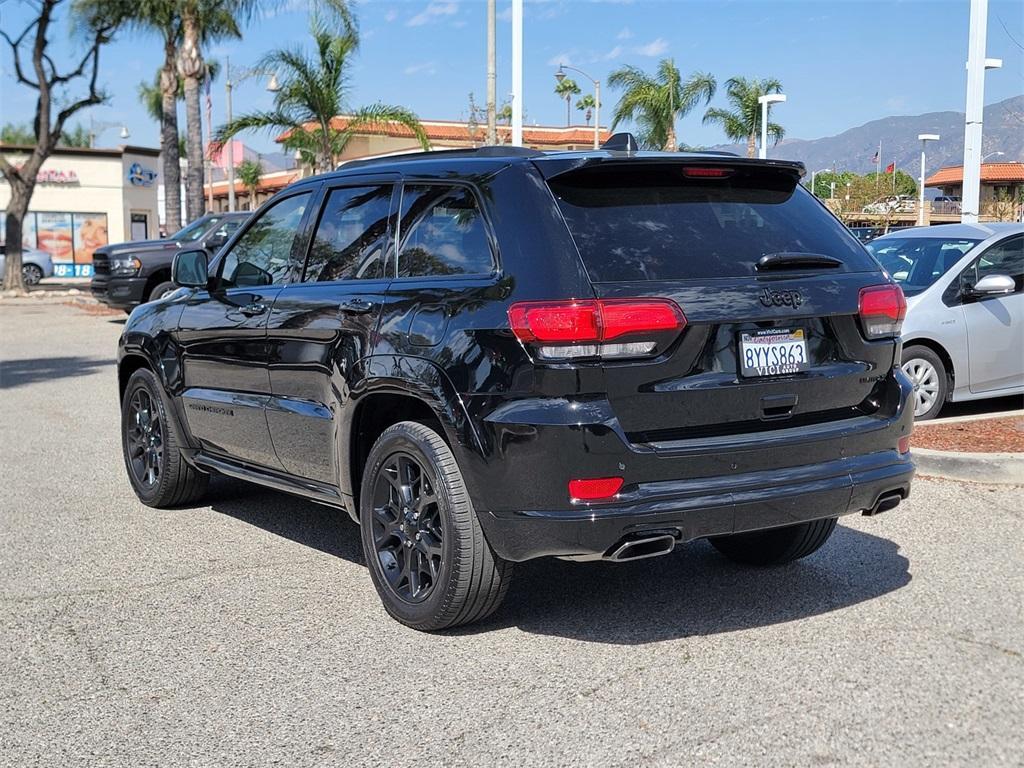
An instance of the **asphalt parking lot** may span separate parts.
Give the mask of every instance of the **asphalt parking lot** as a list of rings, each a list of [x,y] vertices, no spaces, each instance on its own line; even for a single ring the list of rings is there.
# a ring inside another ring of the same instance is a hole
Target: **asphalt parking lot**
[[[504,608],[487,623],[434,637],[408,630],[385,616],[361,560],[357,529],[340,512],[232,481],[216,482],[207,506],[158,512],[138,504],[123,475],[113,359],[123,317],[94,315],[50,301],[0,303],[0,575],[0,764],[13,766],[342,765],[405,765],[422,758],[436,765],[1021,765],[1024,748],[1024,495],[1021,488],[920,479],[908,504],[877,518],[847,517],[823,551],[796,565],[769,571],[746,571],[719,558],[706,543],[691,544],[666,557],[620,565],[537,561],[520,567]]]

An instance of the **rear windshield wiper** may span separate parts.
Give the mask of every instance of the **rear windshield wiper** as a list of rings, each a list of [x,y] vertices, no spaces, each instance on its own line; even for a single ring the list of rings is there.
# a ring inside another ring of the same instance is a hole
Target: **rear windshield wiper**
[[[843,265],[842,260],[824,254],[791,252],[780,252],[763,255],[756,264],[756,270],[761,271],[778,270],[836,268]]]

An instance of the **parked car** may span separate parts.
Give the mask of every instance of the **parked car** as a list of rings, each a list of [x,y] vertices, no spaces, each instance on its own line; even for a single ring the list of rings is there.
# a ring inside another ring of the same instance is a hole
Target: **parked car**
[[[53,265],[51,256],[48,252],[36,249],[24,248],[22,254],[22,277],[26,286],[36,286],[43,278],[53,277]],[[6,245],[0,242],[0,281],[2,281],[6,266]]]
[[[867,246],[883,266],[902,287],[907,297],[908,311],[903,326],[902,367],[914,384],[915,398],[914,414],[919,420],[936,417],[946,403],[1024,393],[1024,224],[987,224],[952,224],[908,229],[876,239]]]
[[[864,206],[862,210],[866,213],[879,214],[901,212],[911,212],[915,210],[916,203],[916,199],[911,196],[901,194],[899,195],[889,195],[877,201]]]
[[[204,250],[211,259],[236,229],[251,215],[246,212],[208,214],[194,221],[167,239],[136,241],[99,247],[93,254],[94,273],[91,283],[91,295],[109,306],[129,312],[141,303],[158,299],[176,289],[170,279],[173,256],[184,248]]]
[[[513,147],[442,151],[348,163],[339,171],[297,182],[263,205],[208,265],[205,252],[183,249],[174,260],[173,278],[184,289],[132,312],[119,342],[118,363],[125,465],[132,488],[144,503],[158,508],[193,503],[203,495],[210,472],[237,477],[344,509],[358,523],[369,574],[389,614],[411,627],[432,630],[473,622],[494,612],[508,588],[513,563],[540,557],[624,561],[667,554],[679,543],[705,537],[726,557],[757,567],[790,562],[821,548],[844,513],[889,511],[908,495],[914,469],[909,450],[912,386],[896,364],[904,295],[842,224],[800,184],[801,163],[708,154],[625,152],[625,138],[603,150],[549,154]]]
[[[861,243],[865,244],[882,235],[887,233],[885,227],[867,226],[855,226],[849,229],[854,234]],[[896,231],[902,229],[907,227],[889,227],[888,232]]]

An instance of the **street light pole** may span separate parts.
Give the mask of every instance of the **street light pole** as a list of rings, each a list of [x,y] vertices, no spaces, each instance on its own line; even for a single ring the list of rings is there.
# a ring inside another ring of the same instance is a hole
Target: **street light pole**
[[[926,166],[926,142],[940,140],[939,134],[921,134],[917,137],[921,142],[920,169],[920,181],[918,201],[918,225],[922,227],[925,223],[924,197]]]
[[[830,168],[824,168],[816,171],[812,171],[811,177],[810,188],[811,193],[815,195],[815,185],[816,175],[823,172],[830,171]]]
[[[1005,154],[1004,152],[1000,151],[996,151],[985,154],[981,159],[982,164],[990,157],[995,156],[1001,156]]]
[[[779,93],[774,94],[766,94],[758,97],[758,101],[761,106],[761,145],[759,155],[760,159],[767,159],[768,124],[769,105],[773,103],[781,103],[787,100],[786,95]]]
[[[523,99],[523,0],[512,0],[512,89],[513,93],[512,102],[511,131],[512,144],[516,146],[522,146],[524,100]]]
[[[235,184],[235,172],[233,146],[233,137],[226,144],[226,157],[228,185],[228,210],[233,213],[236,209]],[[238,83],[257,76],[268,76],[268,82],[265,89],[269,92],[275,93],[281,89],[277,79],[276,73],[256,68],[251,68],[238,71]],[[233,120],[232,103],[232,92],[234,84],[232,80],[232,74],[230,59],[226,57],[226,78],[225,82],[226,94],[225,106],[226,124],[230,124]]]
[[[599,149],[600,145],[600,107],[601,103],[600,92],[600,81],[592,77],[587,73],[576,67],[560,64],[558,69],[555,74],[556,80],[561,83],[566,76],[564,70],[568,69],[577,72],[585,78],[591,81],[594,87],[594,97],[595,101],[594,114],[595,119],[594,123],[593,144],[594,150]]]
[[[496,0],[488,0],[487,17],[487,101],[486,105],[487,119],[487,132],[486,141],[487,145],[497,145],[496,122]]]
[[[971,0],[969,22],[969,48],[968,52],[964,150],[963,159],[963,183],[961,201],[961,221],[965,223],[977,223],[980,205],[980,184],[983,129],[984,83],[986,70],[1000,68],[1002,60],[986,58],[988,0]]]

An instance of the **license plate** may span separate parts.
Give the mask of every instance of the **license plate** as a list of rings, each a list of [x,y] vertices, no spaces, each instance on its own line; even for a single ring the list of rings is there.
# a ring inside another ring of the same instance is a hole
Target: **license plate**
[[[741,373],[743,377],[756,377],[792,374],[806,370],[809,366],[805,334],[803,329],[766,329],[752,332],[741,332],[739,346]]]

